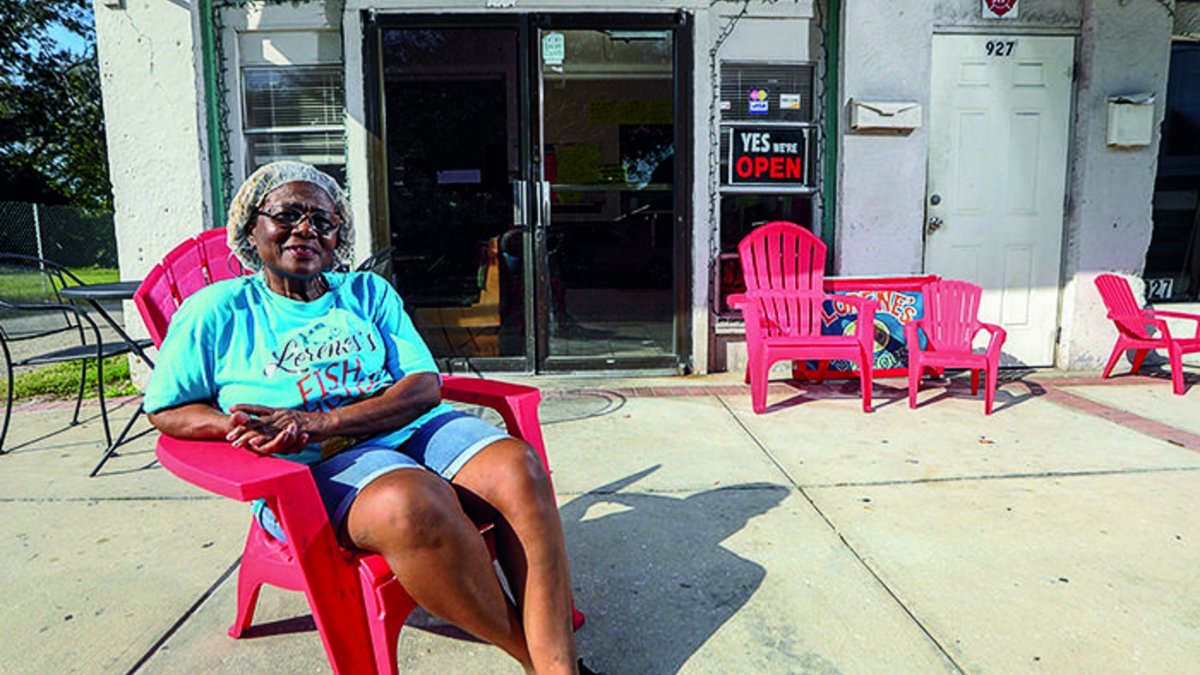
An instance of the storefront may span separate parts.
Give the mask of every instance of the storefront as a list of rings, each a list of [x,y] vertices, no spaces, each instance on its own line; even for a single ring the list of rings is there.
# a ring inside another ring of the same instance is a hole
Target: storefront
[[[409,4],[370,3],[331,20],[321,4],[215,7],[213,62],[227,113],[214,119],[226,169],[215,203],[255,167],[279,158],[301,159],[319,165],[348,184],[360,230],[360,257],[392,246],[390,274],[423,335],[445,368],[532,372],[626,371],[676,373],[709,371],[712,333],[726,289],[716,282],[737,240],[755,224],[782,218],[819,228],[819,102],[815,95],[820,35],[815,6],[804,2],[780,6],[651,9],[615,2],[610,13],[562,2],[551,11],[527,11],[508,3],[415,9]],[[738,157],[768,165],[743,171],[729,163],[736,131],[755,134],[769,151],[742,150]]]
[[[927,3],[846,3],[835,0],[651,3],[626,1],[541,3],[477,0],[424,3],[376,0],[249,3],[200,0],[190,5],[98,5],[97,18],[123,275],[136,278],[183,236],[221,223],[222,206],[250,170],[274,159],[296,158],[322,166],[347,184],[359,230],[358,259],[391,247],[390,273],[422,333],[446,369],[545,373],[595,371],[686,373],[740,368],[744,348],[739,317],[724,300],[740,289],[735,245],[751,228],[774,219],[801,223],[827,241],[830,276],[902,277],[926,274],[970,280],[985,287],[984,317],[1009,329],[1008,365],[1092,368],[1112,344],[1090,280],[1103,271],[1145,274],[1157,299],[1168,276],[1173,300],[1195,295],[1186,213],[1191,188],[1164,183],[1194,141],[1186,100],[1159,163],[1157,126],[1167,101],[1187,99],[1175,75],[1166,98],[1169,37],[1195,22],[1195,2],[1040,0]],[[1142,101],[1146,139],[1112,142],[1109,109],[1121,98]],[[146,21],[160,27],[152,44],[139,37]],[[182,151],[147,155],[145,141]],[[156,115],[137,104],[153,96]]]
[[[371,168],[386,175],[386,187],[371,196],[394,251],[393,277],[418,327],[437,356],[486,369],[554,371],[597,369],[676,369],[688,353],[686,263],[691,233],[684,227],[690,196],[691,25],[686,14],[435,15],[377,14],[365,24],[368,81],[379,84],[366,92],[366,106],[377,113],[369,132],[382,143]]]

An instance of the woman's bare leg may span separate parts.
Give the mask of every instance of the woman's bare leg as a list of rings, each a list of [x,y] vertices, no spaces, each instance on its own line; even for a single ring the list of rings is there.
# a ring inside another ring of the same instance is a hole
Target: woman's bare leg
[[[485,502],[498,512],[496,531],[497,552],[520,610],[529,654],[537,673],[575,673],[576,653],[572,621],[570,582],[560,517],[550,481],[536,453],[521,441],[508,439],[491,444],[468,462],[452,480],[458,488]]]
[[[533,665],[520,619],[504,593],[483,539],[460,505],[455,490],[437,475],[423,470],[403,469],[385,474],[367,485],[354,500],[347,517],[348,534],[357,547],[383,554],[396,577],[417,603],[431,613],[504,650],[531,672]]]

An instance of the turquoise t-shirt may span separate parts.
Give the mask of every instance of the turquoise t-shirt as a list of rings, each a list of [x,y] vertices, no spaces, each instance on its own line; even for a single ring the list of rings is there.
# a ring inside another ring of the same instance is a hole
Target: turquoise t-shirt
[[[261,274],[218,282],[192,294],[172,318],[142,403],[148,413],[188,403],[210,401],[226,413],[236,403],[323,412],[378,393],[410,373],[437,372],[436,364],[393,288],[382,278],[372,273],[326,274],[330,290],[312,302],[295,301],[269,290]],[[429,418],[452,409],[444,402],[406,427],[371,438],[370,444],[396,448]],[[311,443],[303,452],[279,456],[310,465],[321,458],[321,446]]]

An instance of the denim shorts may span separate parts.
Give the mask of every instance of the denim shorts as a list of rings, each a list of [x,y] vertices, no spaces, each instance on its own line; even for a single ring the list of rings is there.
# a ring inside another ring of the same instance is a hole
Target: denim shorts
[[[485,447],[510,436],[490,423],[464,412],[450,411],[433,418],[424,424],[398,447],[375,446],[368,440],[310,466],[312,474],[330,520],[341,541],[345,545],[345,518],[354,499],[369,483],[385,473],[401,469],[423,469],[433,471],[448,481],[472,458]],[[281,527],[269,507],[260,501],[254,504],[254,515],[263,529],[280,541],[286,540]]]

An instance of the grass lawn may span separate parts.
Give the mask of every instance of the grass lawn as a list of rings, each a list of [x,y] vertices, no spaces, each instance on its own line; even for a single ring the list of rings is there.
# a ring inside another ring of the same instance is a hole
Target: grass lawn
[[[78,390],[80,362],[47,365],[31,372],[16,375],[14,382],[14,398],[24,398],[34,396],[48,396],[58,398],[73,398]],[[0,276],[0,298],[42,298],[44,292],[41,288],[43,277],[38,272],[7,274]],[[106,358],[104,365],[107,397],[136,393],[136,389],[130,381],[128,363],[125,355]],[[86,268],[68,268],[86,284],[115,282],[119,280],[119,271],[114,268],[88,267]],[[88,368],[85,396],[93,397],[97,396],[95,367],[92,363]],[[0,378],[0,386],[7,386],[6,382]]]
[[[17,375],[14,380],[14,399],[20,399],[35,396],[70,399],[76,396],[79,384],[79,362],[71,362],[48,365],[27,373]],[[128,361],[124,354],[104,359],[105,397],[137,394],[138,390],[130,381]],[[85,387],[85,397],[93,398],[98,395],[96,384],[96,368],[89,362]],[[0,387],[7,387],[6,381],[0,378]]]
[[[85,268],[67,268],[73,273],[81,279],[85,284],[110,283],[120,281],[119,274],[119,270],[112,268],[106,268],[94,266]]]
[[[35,271],[25,272],[15,272],[9,269],[0,278],[0,298],[41,298],[45,292],[43,288],[43,275]],[[84,268],[67,268],[86,284],[115,282],[119,280],[119,272],[116,268],[88,267]],[[68,278],[68,283],[74,283]]]

